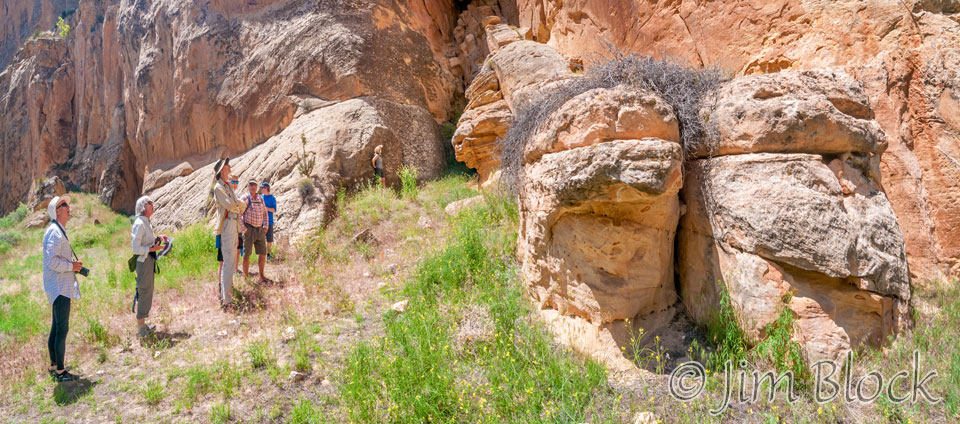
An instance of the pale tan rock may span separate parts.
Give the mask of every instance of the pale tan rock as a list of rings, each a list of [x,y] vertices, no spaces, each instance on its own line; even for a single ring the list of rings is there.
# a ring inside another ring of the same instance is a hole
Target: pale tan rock
[[[531,27],[535,41],[549,44],[570,60],[582,59],[587,65],[610,45],[629,51],[660,57],[668,56],[695,67],[715,66],[738,75],[827,68],[843,68],[864,86],[864,92],[887,138],[880,180],[904,231],[911,274],[920,283],[947,273],[960,276],[960,186],[960,109],[956,108],[960,82],[960,23],[953,1],[879,0],[866,3],[807,0],[777,0],[765,2],[652,2],[633,0],[589,0],[574,2],[519,0],[519,26]]]
[[[443,209],[448,216],[456,216],[460,211],[476,207],[484,203],[485,199],[483,195],[478,195],[470,198],[458,200],[450,203]]]
[[[568,63],[557,51],[543,44],[527,40],[520,40],[508,44],[491,53],[489,59],[493,68],[497,73],[500,89],[511,110],[515,113],[527,102],[531,101],[542,90],[564,80],[576,77],[570,70]]]
[[[819,154],[762,154],[724,156],[693,161],[689,167],[682,195],[689,211],[681,218],[678,233],[678,265],[681,295],[689,314],[699,322],[708,323],[717,311],[719,283],[727,288],[739,322],[754,343],[763,337],[763,329],[775,320],[784,306],[795,312],[799,329],[797,336],[811,359],[837,359],[850,348],[865,345],[878,346],[909,323],[908,308],[911,292],[903,240],[892,209],[879,187],[858,169],[856,158],[849,158],[843,166],[847,182],[857,181],[861,184],[845,193],[839,178]],[[788,292],[793,295],[787,305],[782,300]]]
[[[27,204],[33,211],[45,211],[53,197],[60,196],[66,193],[66,187],[59,177],[54,176],[45,179],[34,181],[30,193]]]
[[[296,242],[311,234],[328,218],[339,187],[351,187],[373,178],[370,160],[377,145],[383,145],[383,156],[387,184],[400,184],[396,171],[402,165],[417,166],[422,180],[438,177],[444,168],[443,148],[432,117],[422,108],[369,98],[358,98],[316,110],[297,118],[279,134],[247,152],[231,159],[232,170],[243,182],[250,179],[270,181],[273,195],[277,198],[276,230]],[[157,228],[181,228],[192,223],[208,219],[210,192],[213,182],[213,163],[208,163],[188,175],[179,177],[149,193],[158,207],[152,221]],[[305,178],[312,180],[316,187],[316,201],[302,198],[298,191],[299,182]],[[300,173],[297,157],[306,149],[307,158],[315,159],[315,166],[306,177]],[[301,143],[301,134],[308,140],[305,148]]]
[[[693,153],[698,157],[757,152],[827,153],[862,152],[870,153],[881,152],[886,148],[886,141],[879,124],[875,121],[866,96],[860,84],[845,74],[831,71],[808,71],[800,72],[787,71],[774,74],[749,75],[731,80],[720,87],[714,95],[704,101],[700,114],[718,139],[702,145]]]
[[[637,139],[647,137],[659,138],[663,140],[679,142],[678,123],[670,106],[663,100],[649,92],[636,91],[623,87],[611,89],[594,89],[581,94],[568,101],[555,111],[541,130],[531,137],[524,150],[524,163],[530,163],[538,160],[545,154],[621,139]]]

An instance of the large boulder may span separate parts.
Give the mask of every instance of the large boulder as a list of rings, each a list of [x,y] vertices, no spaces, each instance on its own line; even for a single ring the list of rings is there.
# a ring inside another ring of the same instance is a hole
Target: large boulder
[[[848,349],[864,344],[878,346],[908,324],[911,290],[903,237],[894,212],[877,180],[879,157],[884,138],[855,90],[842,90],[850,80],[832,72],[783,72],[776,74],[744,77],[731,81],[718,91],[718,108],[705,112],[716,118],[709,120],[720,137],[718,151],[730,154],[691,160],[681,196],[689,211],[681,218],[678,233],[678,264],[680,295],[691,317],[704,324],[716,318],[720,291],[726,288],[739,323],[754,343],[764,336],[764,330],[787,307],[795,316],[799,327],[795,338],[802,343],[809,359],[839,359]],[[758,111],[744,104],[765,107],[754,91],[777,94],[773,107]],[[818,141],[827,125],[836,136]],[[794,105],[788,112],[776,113],[781,104]],[[796,84],[805,79],[818,84]]]
[[[671,109],[655,95],[621,87],[610,89],[594,89],[572,98],[551,114],[540,131],[532,135],[525,152],[519,195],[521,224],[518,251],[522,266],[522,279],[529,295],[542,305],[541,313],[556,334],[561,335],[576,348],[618,369],[632,368],[620,350],[611,328],[633,319],[665,310],[677,301],[673,277],[673,242],[680,208],[677,194],[682,184],[682,149],[678,142],[678,122]]]
[[[636,0],[586,0],[574,2],[518,0],[519,26],[531,28],[534,40],[553,47],[566,57],[588,63],[612,46],[625,50],[658,57],[670,57],[697,67],[715,66],[738,75],[834,67],[841,67],[863,85],[863,93],[890,145],[883,156],[880,181],[903,230],[911,273],[920,282],[946,274],[960,275],[960,184],[960,81],[960,17],[956,1],[922,0],[881,0],[866,2],[803,0],[776,0],[760,2],[692,1],[655,2]]]
[[[369,97],[365,97],[337,103],[308,112],[297,118],[279,134],[247,152],[232,158],[230,162],[233,172],[239,176],[242,183],[238,195],[246,193],[246,180],[270,181],[272,192],[278,199],[277,232],[296,241],[310,235],[329,217],[339,187],[352,187],[374,178],[370,160],[377,145],[382,145],[387,184],[399,185],[397,171],[401,165],[417,166],[420,178],[427,179],[438,177],[445,167],[442,142],[432,117],[424,109]],[[153,223],[161,229],[179,228],[211,217],[212,198],[210,194],[214,181],[213,163],[209,163],[184,176],[177,177],[149,193],[158,208]],[[304,151],[306,160],[314,160],[314,166],[303,176],[299,164]],[[307,184],[314,188],[314,194],[305,196],[300,193],[300,184]],[[304,146],[301,135],[308,141]]]

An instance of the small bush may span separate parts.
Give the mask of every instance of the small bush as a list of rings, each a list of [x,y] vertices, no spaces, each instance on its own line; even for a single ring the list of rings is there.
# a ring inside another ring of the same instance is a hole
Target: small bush
[[[307,140],[304,134],[301,134],[302,153],[297,155],[297,168],[300,173],[305,177],[309,177],[315,165],[315,158],[307,158],[307,154],[305,148]]]
[[[56,24],[57,32],[60,37],[65,37],[69,34],[71,27],[64,20],[62,16],[57,19],[58,20]]]
[[[19,223],[28,215],[29,211],[26,205],[21,202],[16,209],[0,219],[0,229],[9,228]]]
[[[545,124],[549,116],[561,106],[576,96],[596,88],[611,88],[622,85],[655,93],[673,107],[679,121],[681,143],[687,151],[709,140],[706,128],[699,116],[699,110],[705,97],[728,78],[718,69],[699,70],[685,67],[669,59],[659,60],[651,57],[624,53],[614,49],[610,53],[610,58],[596,63],[585,72],[582,77],[570,79],[554,89],[543,92],[538,97],[522,106],[517,112],[507,133],[500,141],[503,169],[503,182],[507,188],[516,193],[520,183],[523,153],[528,140]]]
[[[707,324],[707,339],[716,349],[709,355],[705,366],[715,371],[723,371],[725,362],[729,360],[735,367],[742,360],[746,359],[747,345],[744,333],[737,321],[726,286],[722,282],[718,282],[720,289],[720,299],[718,311],[712,320]]]
[[[416,199],[418,192],[417,183],[418,173],[418,169],[414,166],[403,165],[398,171],[398,175],[401,180],[401,197],[408,200]]]
[[[313,195],[315,191],[314,183],[311,178],[302,178],[298,183],[298,191],[302,199],[305,199]]]
[[[0,231],[0,255],[5,253],[12,248],[17,246],[22,239],[20,234],[14,231]]]

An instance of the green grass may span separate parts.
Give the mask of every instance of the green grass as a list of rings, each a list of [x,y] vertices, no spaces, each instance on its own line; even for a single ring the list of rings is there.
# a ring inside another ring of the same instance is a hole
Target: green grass
[[[403,295],[409,299],[408,310],[399,314],[391,312],[384,315],[385,335],[371,342],[361,341],[346,358],[345,368],[340,376],[343,402],[350,420],[356,422],[456,422],[463,416],[496,422],[583,422],[585,405],[606,379],[602,365],[562,351],[554,344],[550,335],[542,326],[526,318],[530,312],[517,280],[513,248],[517,218],[515,205],[506,200],[488,199],[487,206],[462,214],[453,222],[454,234],[450,243],[420,263],[413,278],[405,284]],[[492,319],[491,338],[466,347],[456,345],[457,314],[450,313],[476,304],[490,311]]]
[[[164,399],[166,395],[163,384],[156,380],[150,380],[139,390],[145,402],[149,405],[154,406],[160,403]]]
[[[418,170],[416,167],[403,165],[399,169],[397,173],[401,181],[401,198],[408,200],[415,200],[418,195],[417,181],[418,175]]]
[[[291,424],[318,424],[328,422],[328,420],[324,417],[320,408],[311,401],[300,396],[296,405],[291,412],[289,419],[287,422]]]
[[[216,256],[215,237],[213,233],[203,225],[199,223],[191,225],[172,235],[174,239],[174,245],[168,257],[161,258],[159,262],[161,273],[157,277],[161,288],[180,288],[184,282],[197,279],[205,275],[214,275],[216,270],[216,264],[214,260]]]
[[[232,417],[231,409],[228,401],[223,403],[212,405],[210,415],[210,422],[215,423],[226,423],[230,421]]]
[[[21,285],[21,289],[13,293],[0,296],[0,333],[12,336],[16,341],[21,342],[34,335],[39,334],[48,328],[49,322],[43,319],[49,312],[45,297],[32,295],[31,291]]]
[[[274,355],[268,341],[262,341],[253,344],[248,347],[247,351],[250,355],[251,359],[251,367],[255,369],[263,368],[274,363],[275,361]]]
[[[5,229],[10,228],[19,223],[29,214],[29,208],[21,202],[15,210],[0,218],[0,229]]]
[[[20,244],[22,240],[22,237],[19,232],[11,230],[4,230],[0,232],[0,255],[4,254]]]

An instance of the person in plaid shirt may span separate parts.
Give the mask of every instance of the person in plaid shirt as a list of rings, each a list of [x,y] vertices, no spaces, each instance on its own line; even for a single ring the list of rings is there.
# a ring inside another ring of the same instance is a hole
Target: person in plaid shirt
[[[249,258],[255,248],[258,259],[258,269],[261,283],[268,281],[264,275],[264,271],[267,251],[266,246],[266,234],[269,224],[268,212],[257,190],[257,183],[254,179],[248,182],[248,192],[241,200],[246,203],[247,208],[242,217],[246,231],[243,240],[244,244],[243,259],[243,271],[245,276],[249,276]]]

